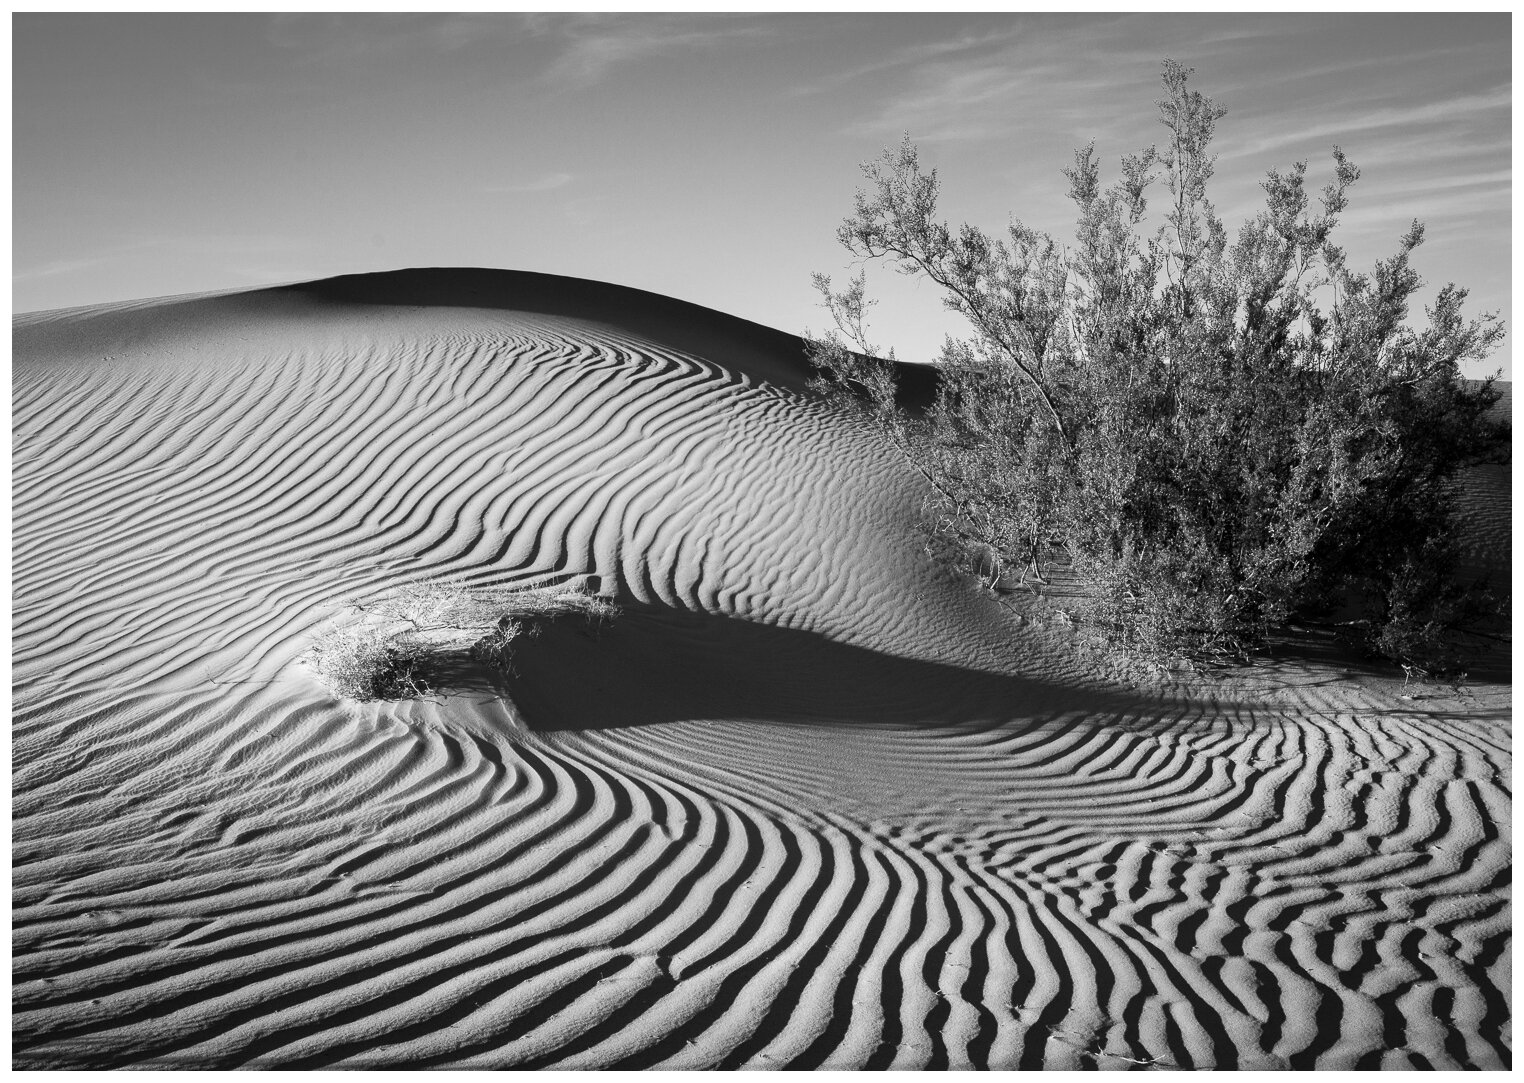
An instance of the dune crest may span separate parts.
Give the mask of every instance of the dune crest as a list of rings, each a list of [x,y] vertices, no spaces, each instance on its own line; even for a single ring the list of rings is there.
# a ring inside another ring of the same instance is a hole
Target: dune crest
[[[1502,682],[1422,695],[1307,660],[1212,695],[1132,691],[1097,680],[1068,640],[933,569],[918,546],[918,480],[869,433],[803,392],[809,371],[794,337],[641,291],[517,272],[428,270],[18,317],[14,330],[14,1042],[17,1066],[112,1067],[1499,1067],[1509,1063],[1509,687]],[[626,613],[598,636],[562,623],[523,649],[513,678],[461,661],[442,695],[395,703],[343,704],[324,693],[300,658],[344,606],[410,581],[449,577],[484,586],[580,582],[619,599]],[[1471,516],[1485,533],[1499,521],[1483,496]]]

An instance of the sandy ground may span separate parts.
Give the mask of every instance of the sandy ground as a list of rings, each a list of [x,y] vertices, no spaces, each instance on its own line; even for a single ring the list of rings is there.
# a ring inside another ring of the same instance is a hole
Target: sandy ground
[[[403,272],[281,289],[19,316],[15,328],[14,1056],[17,1067],[1500,1068],[1510,1063],[1510,671],[1495,661],[1458,686],[1416,685],[1309,644],[1217,681],[1136,687],[1104,676],[1060,624],[938,575],[917,548],[917,481],[873,437],[803,393],[806,370],[790,337],[665,298],[565,279],[494,272]],[[484,586],[572,582],[617,595],[626,612],[599,634],[564,621],[521,650],[515,678],[457,659],[445,692],[414,700],[356,705],[329,696],[302,660],[319,633],[400,583],[446,577]],[[1509,466],[1467,490],[1473,561],[1507,571]]]

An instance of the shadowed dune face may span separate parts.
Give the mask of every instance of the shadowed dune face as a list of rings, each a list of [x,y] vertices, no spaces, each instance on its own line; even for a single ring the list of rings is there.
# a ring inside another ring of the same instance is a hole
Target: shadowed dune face
[[[364,276],[286,289],[20,317],[15,333],[14,1041],[18,1065],[78,1067],[1496,1067],[1508,1062],[1508,688],[1488,685],[1410,699],[1318,663],[1283,667],[1207,697],[1144,695],[1100,684],[1066,642],[926,565],[912,526],[921,493],[889,451],[799,390],[808,376],[792,337],[639,292],[522,274],[443,271]],[[326,696],[299,660],[317,630],[399,582],[445,575],[484,585],[583,580],[618,595],[626,613],[599,633],[567,619],[520,649],[511,678],[457,660],[440,696],[360,706]]]
[[[1463,473],[1457,486],[1456,510],[1463,572],[1476,576],[1486,576],[1506,593],[1511,581],[1511,493],[1511,455],[1505,461],[1475,467]],[[1502,395],[1489,413],[1495,418],[1507,420],[1512,425],[1512,383],[1499,384]]]

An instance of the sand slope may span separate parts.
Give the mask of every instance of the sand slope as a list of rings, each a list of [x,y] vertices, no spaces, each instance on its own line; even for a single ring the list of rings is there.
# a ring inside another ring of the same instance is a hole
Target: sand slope
[[[1504,461],[1477,466],[1463,473],[1457,487],[1456,516],[1459,527],[1460,551],[1463,572],[1476,576],[1485,576],[1506,594],[1511,580],[1511,455],[1505,455]],[[1502,396],[1489,412],[1491,417],[1512,423],[1512,388],[1510,382],[1497,385]]]
[[[1216,689],[1132,690],[1099,680],[1066,638],[933,571],[911,528],[920,490],[887,448],[801,391],[808,374],[789,336],[638,291],[519,273],[434,271],[19,317],[15,329],[14,1047],[17,1065],[251,1067],[1501,1067],[1509,1061],[1509,687],[1502,683],[1425,690],[1303,657]],[[620,597],[626,614],[599,636],[563,623],[524,649],[511,681],[460,660],[447,695],[366,706],[331,699],[300,660],[322,627],[398,583],[443,575],[483,585],[581,581]]]

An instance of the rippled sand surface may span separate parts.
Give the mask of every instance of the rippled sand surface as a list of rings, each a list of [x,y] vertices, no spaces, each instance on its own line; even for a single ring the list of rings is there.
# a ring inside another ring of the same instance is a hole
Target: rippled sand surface
[[[1213,684],[1135,689],[1098,675],[1066,634],[930,568],[916,540],[917,480],[871,435],[809,396],[796,339],[635,290],[525,274],[433,271],[17,317],[14,338],[13,1052],[19,1067],[1015,1068],[1501,1068],[1510,1062],[1510,687],[1506,667],[1456,687],[1417,686],[1308,654]],[[443,693],[396,703],[353,704],[330,697],[301,660],[315,636],[359,602],[409,582],[449,577],[482,586],[576,582],[618,597],[625,614],[600,633],[563,621],[521,650],[512,678],[458,659]],[[1489,476],[1467,493],[1475,559],[1507,567],[1508,486]]]

